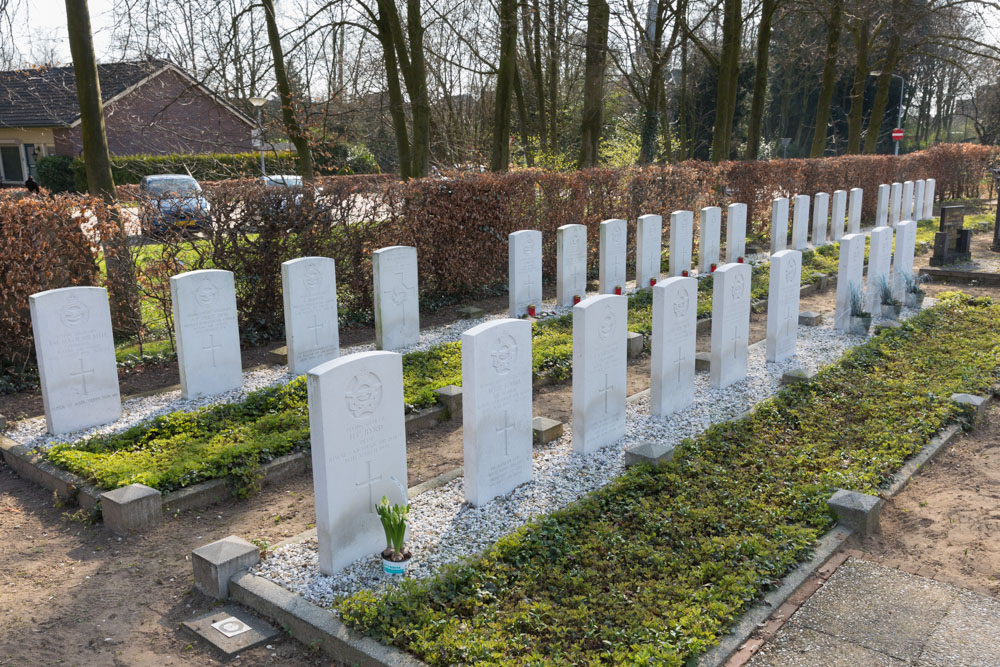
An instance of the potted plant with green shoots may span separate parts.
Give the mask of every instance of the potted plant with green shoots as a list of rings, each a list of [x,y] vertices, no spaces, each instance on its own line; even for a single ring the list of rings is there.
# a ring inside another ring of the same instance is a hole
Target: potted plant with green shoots
[[[872,317],[871,313],[864,310],[863,299],[862,293],[860,287],[852,284],[850,288],[850,312],[849,333],[857,335],[867,335],[870,328]]]
[[[902,307],[902,302],[894,298],[892,289],[885,275],[879,277],[878,282],[878,286],[881,309],[881,315],[883,319],[898,320]]]
[[[903,274],[905,306],[916,309],[920,309],[927,292],[919,286],[926,280],[926,276],[922,275],[915,276],[911,274]]]
[[[384,495],[376,509],[382,523],[388,545],[382,553],[382,563],[384,573],[391,576],[400,576],[404,574],[411,556],[410,550],[405,549],[404,543],[408,519],[409,505],[390,504],[388,499]]]

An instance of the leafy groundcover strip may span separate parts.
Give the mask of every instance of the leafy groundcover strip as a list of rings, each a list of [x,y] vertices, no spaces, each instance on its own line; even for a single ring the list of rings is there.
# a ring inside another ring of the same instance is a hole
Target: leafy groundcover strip
[[[824,503],[836,486],[875,494],[891,474],[958,413],[948,397],[955,391],[983,392],[995,382],[1000,355],[1000,305],[954,293],[894,330],[886,330],[823,371],[814,382],[789,387],[761,405],[746,420],[715,425],[694,441],[686,441],[673,462],[660,468],[634,467],[613,483],[499,541],[481,557],[450,568],[427,581],[408,581],[382,598],[363,592],[334,604],[348,624],[435,664],[682,664],[706,650],[759,594],[809,553],[810,546],[833,523]]]

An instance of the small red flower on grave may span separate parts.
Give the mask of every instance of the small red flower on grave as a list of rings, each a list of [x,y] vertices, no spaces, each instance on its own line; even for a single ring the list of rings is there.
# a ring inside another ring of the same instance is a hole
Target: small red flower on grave
[[[689,275],[689,271],[687,270],[682,270],[682,274],[680,274],[684,277],[688,277]]]
[[[578,295],[574,295],[573,300],[574,305],[580,303],[581,299],[582,298]]]
[[[737,262],[742,264],[743,262],[744,264],[744,257],[741,256],[737,258]]]
[[[616,286],[614,292],[617,295],[621,295],[622,293],[622,287],[620,286]]]
[[[717,267],[717,265],[716,263],[712,263],[710,267],[710,272],[712,272],[716,271]]]
[[[657,281],[658,280],[654,277],[651,277],[649,283],[651,287],[656,285]]]
[[[531,317],[535,317],[536,313],[536,305],[532,304],[528,306],[527,311],[529,316]]]

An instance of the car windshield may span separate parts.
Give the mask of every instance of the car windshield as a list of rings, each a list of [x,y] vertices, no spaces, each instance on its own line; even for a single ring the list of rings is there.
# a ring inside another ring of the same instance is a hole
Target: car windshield
[[[188,178],[178,178],[174,179],[162,179],[152,180],[147,182],[147,189],[150,194],[158,196],[173,195],[184,197],[194,197],[198,196],[200,190],[196,181]]]
[[[280,175],[276,176],[267,176],[266,181],[267,185],[272,186],[301,187],[302,185],[302,178],[299,176],[283,176]]]

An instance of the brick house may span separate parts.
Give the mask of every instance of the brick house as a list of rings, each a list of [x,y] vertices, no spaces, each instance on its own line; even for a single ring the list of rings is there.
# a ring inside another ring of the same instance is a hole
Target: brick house
[[[109,148],[112,155],[230,152],[252,151],[255,122],[230,102],[217,95],[174,64],[163,60],[99,64],[98,68]],[[82,149],[79,111],[73,67],[69,66],[0,72],[0,183],[23,183],[29,173],[36,175],[36,159],[46,155],[79,156]]]

